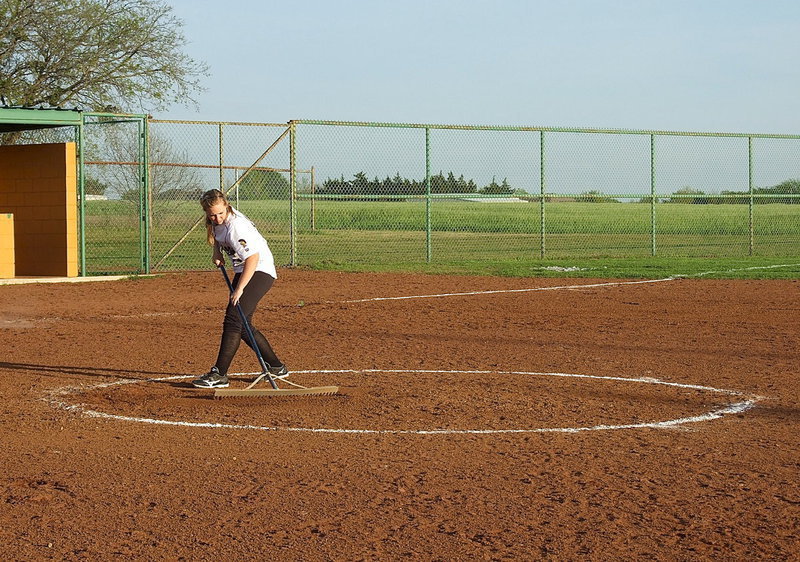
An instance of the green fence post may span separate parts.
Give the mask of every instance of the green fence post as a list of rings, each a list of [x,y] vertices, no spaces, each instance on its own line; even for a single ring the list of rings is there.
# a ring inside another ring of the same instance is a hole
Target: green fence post
[[[311,197],[310,220],[310,227],[312,231],[316,231],[316,206],[315,167],[311,166],[310,172],[311,190]]]
[[[655,135],[651,134],[650,137],[650,177],[651,219],[651,255],[656,256],[656,239],[657,235],[656,218],[656,190],[655,167]]]
[[[146,203],[148,195],[146,189],[142,164],[143,160],[143,133],[141,120],[137,124],[137,152],[138,168],[139,200],[139,240],[140,262],[139,268],[141,272],[146,272],[146,249],[145,245],[146,235]]]
[[[295,206],[296,188],[296,125],[294,121],[289,121],[289,128],[290,160],[290,185],[289,202],[290,224],[290,264],[293,268],[297,264],[296,255],[296,210]]]
[[[430,165],[430,128],[425,128],[425,154],[426,176],[426,263],[430,263],[432,258],[431,239],[431,188]]]
[[[546,190],[545,185],[545,133],[542,129],[540,132],[540,258],[544,259],[546,250],[545,239],[546,232],[545,223],[545,194]]]
[[[224,192],[225,188],[224,183],[224,124],[220,122],[218,126],[218,130],[219,170],[219,189]],[[238,188],[237,193],[238,195]]]
[[[79,203],[78,216],[79,243],[80,261],[80,276],[86,276],[86,255],[85,232],[85,194],[84,143],[84,126],[85,116],[82,116],[80,124],[77,127],[76,136],[78,156],[78,199]]]
[[[144,194],[144,203],[143,216],[144,220],[143,259],[143,272],[149,275],[151,260],[151,237],[152,215],[152,192],[150,184],[149,163],[149,124],[147,116],[140,119],[139,124],[141,139],[141,162],[140,167],[142,174],[141,178]]]
[[[749,200],[749,255],[753,256],[754,248],[754,203],[753,172],[752,137],[748,137],[748,178]]]

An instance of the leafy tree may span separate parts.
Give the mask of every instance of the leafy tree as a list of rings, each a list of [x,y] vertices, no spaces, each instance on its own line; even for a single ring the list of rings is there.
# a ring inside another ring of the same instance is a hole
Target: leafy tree
[[[800,179],[791,179],[783,181],[779,184],[772,187],[764,188],[758,188],[753,191],[756,193],[778,195],[800,195]],[[778,197],[765,200],[765,202],[774,203],[796,204],[800,204],[800,198],[784,197],[786,198]]]
[[[243,178],[239,185],[239,197],[243,199],[254,200],[277,199],[287,199],[290,191],[290,182],[284,175],[277,171],[253,169]]]
[[[102,193],[112,198],[138,203],[141,186],[141,176],[138,164],[141,158],[138,139],[128,128],[108,124],[98,125],[87,144],[87,151],[93,159],[103,162],[121,162],[121,164],[88,166],[85,188],[87,194],[97,194],[93,182],[103,187]],[[181,200],[198,200],[203,191],[203,183],[196,168],[180,165],[188,162],[186,151],[179,148],[167,138],[151,129],[149,139],[149,155],[150,159],[149,182],[152,199],[158,209],[168,210],[169,206]]]
[[[672,197],[666,201],[670,203],[693,204],[703,204],[707,203],[707,197],[698,197],[706,194],[702,190],[696,189],[689,186],[686,186],[674,192],[673,195],[684,196],[684,197]],[[691,197],[685,197],[686,196],[693,196]]]
[[[98,178],[93,175],[88,175],[88,173],[84,183],[84,193],[87,195],[92,195],[103,196],[108,188],[108,185],[104,183]]]
[[[576,196],[576,201],[580,202],[599,203],[615,203],[620,202],[616,199],[612,198],[597,190],[591,190],[581,193],[577,198]]]
[[[198,78],[207,72],[207,64],[195,61],[181,51],[187,42],[182,33],[183,23],[163,0],[0,0],[0,92],[10,105],[76,106],[93,111],[132,112],[162,109],[175,102],[194,103],[193,92],[200,90]]]
[[[351,193],[358,194],[368,194],[369,192],[368,188],[369,182],[365,173],[361,172],[355,174],[354,179],[351,183],[352,189]]]
[[[508,183],[506,178],[503,180],[502,184],[498,184],[493,176],[492,181],[488,185],[484,187],[481,191],[486,194],[502,194],[509,195],[513,193],[513,190]]]
[[[774,193],[783,194],[789,194],[800,195],[800,179],[789,179],[773,187]]]
[[[474,183],[470,186],[464,178],[463,174],[459,176],[457,181],[456,192],[459,193],[474,193],[476,188],[475,189]]]
[[[446,193],[458,193],[458,186],[457,181],[452,171],[450,171],[445,182]]]
[[[441,171],[438,174],[431,176],[430,181],[431,189],[431,193],[447,193],[447,181]]]
[[[376,177],[370,181],[363,172],[355,173],[353,180],[348,181],[343,177],[325,180],[319,190],[320,193],[335,195],[355,194],[360,195],[374,195],[383,200],[401,200],[395,195],[426,195],[426,180],[411,180],[401,177],[398,172],[393,178],[387,177],[382,181]],[[430,177],[431,192],[435,194],[448,193],[475,193],[479,191],[473,179],[465,180],[463,175],[456,179],[455,175],[450,171],[446,176],[441,172]],[[480,192],[484,193],[511,194],[515,192],[505,178],[500,186],[495,181]]]

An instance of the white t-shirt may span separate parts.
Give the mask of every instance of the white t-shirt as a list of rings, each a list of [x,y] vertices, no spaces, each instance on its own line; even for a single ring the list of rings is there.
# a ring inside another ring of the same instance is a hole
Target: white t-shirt
[[[222,252],[230,256],[235,274],[243,271],[245,259],[258,253],[258,260],[256,271],[265,272],[277,280],[277,274],[273,256],[267,242],[254,225],[244,214],[232,208],[234,213],[230,213],[223,224],[214,226],[214,236]]]

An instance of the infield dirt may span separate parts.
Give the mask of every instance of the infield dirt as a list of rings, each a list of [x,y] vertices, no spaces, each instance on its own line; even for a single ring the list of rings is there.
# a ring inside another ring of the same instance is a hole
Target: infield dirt
[[[4,429],[0,481],[0,552],[9,560],[209,559],[356,560],[419,559],[423,560],[520,559],[798,560],[800,530],[800,282],[687,280],[622,284],[602,280],[333,273],[281,269],[279,280],[260,305],[253,322],[266,334],[299,383],[340,385],[339,397],[213,400],[210,392],[189,387],[190,377],[205,372],[215,360],[227,289],[216,271],[93,283],[0,286],[0,420]],[[614,426],[698,418],[746,398],[756,401],[751,410],[664,427],[610,429]],[[231,371],[250,374],[258,369],[254,354],[242,344]],[[650,384],[649,378],[688,386]],[[241,375],[232,384],[244,386],[250,378]]]

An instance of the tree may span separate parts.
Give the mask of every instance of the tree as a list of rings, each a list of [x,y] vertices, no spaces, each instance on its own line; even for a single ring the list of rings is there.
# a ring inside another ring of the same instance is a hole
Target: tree
[[[575,200],[578,202],[593,203],[618,203],[619,201],[606,195],[600,191],[596,190],[590,190],[581,193]]]
[[[92,111],[127,112],[147,112],[152,109],[162,109],[173,103],[195,103],[192,94],[200,89],[198,78],[207,72],[207,65],[192,59],[181,51],[187,42],[182,33],[183,23],[162,0],[0,0],[0,92],[11,105],[75,106]]]
[[[486,194],[502,194],[509,195],[514,192],[510,185],[508,184],[507,179],[503,180],[502,184],[497,184],[495,177],[493,177],[492,181],[488,185],[483,188],[482,192]]]
[[[700,197],[706,195],[703,191],[689,186],[685,186],[673,193],[673,196],[680,196],[678,197],[673,197],[666,201],[670,203],[693,204],[708,204],[708,197]]]
[[[441,170],[438,174],[431,176],[430,181],[430,189],[431,193],[447,193],[447,182]]]
[[[280,199],[288,199],[290,190],[290,182],[284,175],[277,171],[269,170],[253,169],[244,176],[241,181],[239,187],[239,195],[242,199],[253,200]]]
[[[108,185],[104,183],[99,179],[92,175],[88,175],[85,180],[84,193],[87,195],[104,196],[107,189],[108,189]]]
[[[779,195],[800,195],[800,179],[790,179],[784,181],[777,185],[767,188],[755,188],[755,193]],[[778,197],[769,199],[764,202],[775,203],[796,204],[800,204],[800,198],[786,197]]]
[[[87,167],[87,177],[85,188],[87,194],[104,194],[111,198],[138,203],[141,186],[141,172],[138,165],[141,157],[137,136],[131,129],[120,124],[96,124],[86,146],[89,158],[108,163]],[[189,160],[185,150],[180,149],[173,141],[151,129],[149,139],[149,185],[153,201],[157,208],[165,208],[182,200],[198,200],[203,191],[203,183],[197,169],[185,165]],[[93,181],[104,188],[101,193],[94,193]]]

